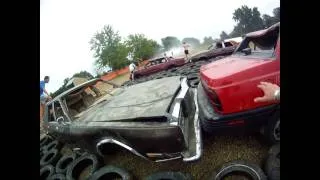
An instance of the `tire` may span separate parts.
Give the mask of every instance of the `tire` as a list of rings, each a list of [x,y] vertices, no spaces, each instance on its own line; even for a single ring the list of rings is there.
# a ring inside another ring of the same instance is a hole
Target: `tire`
[[[132,180],[132,177],[129,172],[124,169],[118,167],[112,166],[104,166],[97,171],[91,176],[90,180],[94,180],[109,179],[115,179],[128,180]]]
[[[193,73],[194,74],[189,74],[187,77],[188,81],[188,85],[193,88],[196,88],[198,85],[200,81],[199,76],[197,74]]]
[[[42,147],[48,144],[54,140],[49,136],[46,136],[40,140],[40,147]]]
[[[145,180],[190,180],[192,179],[190,175],[188,173],[187,175],[183,173],[179,172],[173,172],[169,171],[167,172],[160,172],[152,174],[145,178]]]
[[[77,155],[73,153],[69,155],[66,155],[60,158],[60,159],[56,164],[56,168],[55,166],[56,172],[56,173],[60,173],[65,174],[68,168],[71,164],[77,157]]]
[[[268,177],[269,180],[279,180],[280,178],[280,144],[277,144],[273,146],[269,149],[268,156],[265,162],[264,167],[265,172]]]
[[[66,178],[64,174],[55,174],[51,176],[47,179],[50,180],[66,180]]]
[[[280,143],[278,143],[274,145],[269,149],[268,154],[271,155],[271,154],[276,155],[280,153]]]
[[[44,155],[45,154],[44,151],[40,151],[40,161],[41,159]]]
[[[66,175],[66,179],[69,180],[74,180],[79,179],[79,177],[83,172],[85,169],[91,167],[86,176],[84,179],[89,179],[95,171],[99,168],[99,164],[98,160],[96,156],[92,154],[86,154],[74,160],[67,169]]]
[[[45,149],[45,151],[49,151],[53,149],[55,149],[60,150],[62,147],[62,143],[56,140],[54,141],[53,141],[48,144],[44,147]]]
[[[173,68],[168,70],[170,72],[176,72],[177,70],[177,68]]]
[[[199,80],[195,80],[190,82],[190,87],[195,88],[197,88],[200,82]]]
[[[267,180],[267,178],[266,176],[260,167],[254,164],[243,161],[235,161],[227,163],[221,167],[218,171],[214,172],[211,178],[211,180],[223,180],[223,179],[232,175],[242,175],[248,177],[248,179],[257,180]],[[233,179],[242,179],[238,177],[236,178]]]
[[[270,118],[266,126],[264,131],[264,135],[268,143],[272,145],[272,144],[276,144],[276,143],[280,142],[280,109],[278,109]]]
[[[60,159],[61,155],[57,149],[52,149],[52,150],[45,152],[45,153],[41,159],[40,160],[40,166],[44,166],[50,164],[54,166],[59,159]]]
[[[43,167],[40,169],[40,178],[41,180],[45,180],[49,177],[53,175],[55,171],[53,166],[51,165],[47,165]]]

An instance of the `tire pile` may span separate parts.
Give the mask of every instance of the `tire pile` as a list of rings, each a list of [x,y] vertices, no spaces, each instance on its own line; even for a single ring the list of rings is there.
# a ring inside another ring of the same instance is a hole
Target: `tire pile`
[[[49,136],[46,136],[40,140],[40,179],[44,180],[106,180],[118,179],[120,180],[131,180],[136,179],[126,170],[122,168],[111,165],[104,164],[102,159],[93,154],[86,152],[78,153],[78,151],[69,153],[62,153],[63,143],[56,140]],[[154,173],[144,178],[144,179],[149,180],[159,180],[163,179],[174,180],[191,180],[192,178],[190,174],[184,174],[180,172],[174,172],[166,171],[164,172],[160,172]]]
[[[213,58],[206,61],[199,61],[195,62],[187,63],[184,65],[179,67],[175,67],[167,70],[158,72],[150,75],[141,77],[136,79],[133,81],[129,81],[125,82],[122,86],[129,86],[140,83],[145,82],[150,80],[159,79],[166,77],[177,76],[184,76],[188,78],[189,85],[192,87],[197,87],[200,81],[199,76],[200,67],[203,65],[207,64],[222,58],[223,57],[216,57],[218,58]]]

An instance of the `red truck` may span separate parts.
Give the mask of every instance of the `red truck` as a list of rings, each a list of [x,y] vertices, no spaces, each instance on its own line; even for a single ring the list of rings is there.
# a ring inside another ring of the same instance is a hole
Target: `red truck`
[[[185,64],[185,59],[183,58],[175,58],[169,57],[171,58],[167,58],[161,57],[163,58],[158,58],[151,60],[143,67],[134,72],[134,78],[138,78],[140,77],[149,75],[154,73],[172,68],[181,66]]]
[[[199,114],[203,130],[211,133],[221,129],[237,127],[253,128],[254,127],[261,130],[268,140],[272,143],[280,141],[280,102],[258,103],[253,102],[255,97],[263,96],[263,92],[256,86],[262,81],[271,82],[280,86],[280,22],[268,28],[247,34],[243,40],[232,55],[218,61],[205,65],[200,68],[200,82],[198,88],[198,94]]]

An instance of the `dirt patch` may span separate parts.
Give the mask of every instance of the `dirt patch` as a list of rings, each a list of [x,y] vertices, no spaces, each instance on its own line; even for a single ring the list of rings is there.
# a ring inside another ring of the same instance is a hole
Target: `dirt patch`
[[[260,136],[242,136],[238,137],[222,136],[215,137],[211,137],[204,139],[203,146],[204,148],[202,156],[199,161],[187,163],[180,160],[159,163],[151,162],[147,161],[128,152],[120,152],[109,157],[105,157],[105,163],[111,165],[119,166],[125,168],[130,172],[138,179],[142,179],[148,175],[160,171],[180,171],[184,173],[190,173],[194,179],[208,179],[212,172],[218,168],[223,164],[230,161],[237,160],[246,160],[253,163],[256,163],[261,166],[263,160],[267,153],[268,147],[264,143],[259,140]]]

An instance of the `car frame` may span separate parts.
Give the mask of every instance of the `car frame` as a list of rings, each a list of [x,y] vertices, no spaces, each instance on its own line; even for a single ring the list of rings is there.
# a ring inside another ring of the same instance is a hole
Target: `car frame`
[[[50,135],[64,142],[75,144],[88,151],[104,156],[109,153],[107,149],[125,149],[136,155],[148,160],[159,162],[183,158],[183,161],[194,161],[200,158],[202,151],[202,145],[199,120],[198,116],[197,95],[197,89],[188,87],[187,79],[179,76],[171,77],[154,80],[127,87],[119,87],[111,82],[112,85],[117,87],[109,99],[104,99],[104,95],[90,107],[78,114],[78,119],[72,117],[67,106],[66,98],[73,93],[94,85],[98,82],[110,84],[110,81],[105,81],[101,79],[94,79],[70,89],[56,97],[50,102],[46,106],[44,118],[44,127]],[[148,106],[138,104],[149,103]],[[140,95],[136,94],[137,91],[140,91]],[[159,96],[166,96],[161,99]]]
[[[232,39],[228,39],[220,41],[218,41],[209,46],[207,50],[204,50],[191,55],[190,59],[193,62],[199,61],[206,60],[217,57],[222,56],[222,57],[225,56],[231,55],[237,47],[239,43],[239,38],[232,38]],[[240,39],[242,39],[241,36]],[[234,40],[238,40],[236,41]]]

